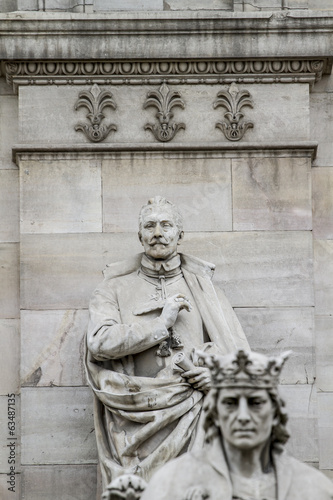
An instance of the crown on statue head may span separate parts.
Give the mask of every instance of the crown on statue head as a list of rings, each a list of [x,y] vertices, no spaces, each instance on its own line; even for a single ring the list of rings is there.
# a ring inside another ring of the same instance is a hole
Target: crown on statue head
[[[222,356],[212,354],[212,355],[201,352],[199,356],[210,370],[212,377],[212,385],[216,388],[245,387],[243,388],[261,388],[265,389],[276,388],[279,383],[280,374],[284,364],[292,351],[287,351],[279,356],[273,357],[268,357],[262,354],[239,350],[235,353]]]

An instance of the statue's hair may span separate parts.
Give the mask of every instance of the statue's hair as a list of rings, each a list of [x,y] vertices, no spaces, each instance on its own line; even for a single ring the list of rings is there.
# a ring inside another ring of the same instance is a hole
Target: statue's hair
[[[144,214],[150,211],[154,206],[167,209],[167,210],[171,211],[174,217],[176,225],[180,233],[183,229],[183,218],[177,206],[163,197],[159,196],[154,197],[149,199],[147,204],[143,205],[140,211],[139,216],[139,233],[141,233],[143,221]]]
[[[288,416],[285,407],[285,403],[279,395],[277,389],[266,389],[269,396],[270,396],[275,412],[274,417],[278,419],[278,423],[272,427],[270,444],[278,451],[282,451],[284,445],[288,440],[290,436],[286,426],[288,420]],[[220,430],[216,423],[218,418],[217,409],[217,401],[221,389],[212,388],[206,398],[204,409],[205,414],[204,423],[204,428],[206,432],[206,441],[210,442],[214,437],[220,433]]]

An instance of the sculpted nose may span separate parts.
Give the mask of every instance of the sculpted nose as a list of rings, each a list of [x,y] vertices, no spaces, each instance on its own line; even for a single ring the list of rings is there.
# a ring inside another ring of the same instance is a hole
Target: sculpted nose
[[[244,398],[240,398],[239,403],[238,411],[237,420],[243,425],[247,424],[250,420],[250,416],[248,408],[247,400]]]
[[[154,235],[155,237],[159,237],[162,236],[162,233],[160,224],[156,224],[154,231]]]

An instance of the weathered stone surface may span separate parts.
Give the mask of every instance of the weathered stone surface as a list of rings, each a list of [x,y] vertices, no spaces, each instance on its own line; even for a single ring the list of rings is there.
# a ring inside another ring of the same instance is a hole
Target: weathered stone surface
[[[287,444],[287,448],[292,455],[302,461],[310,462],[314,462],[318,461],[317,414],[317,398],[315,389],[313,385],[304,384],[302,385],[283,385],[278,389],[286,404],[286,409],[289,416],[289,422],[288,427],[291,433],[291,437]]]
[[[100,162],[92,160],[82,160],[78,162],[64,161],[34,162],[30,161],[22,162],[20,169],[21,207],[21,233],[52,233],[95,232],[101,231],[102,227],[101,198],[101,173]]]
[[[233,0],[164,0],[164,10],[228,10],[233,11]]]
[[[311,234],[307,232],[244,232],[246,233],[200,234],[189,233],[181,246],[181,251],[196,255],[216,264],[216,272],[214,280],[224,291],[233,306],[247,307],[274,306],[300,306],[313,305],[312,274],[312,245]]]
[[[283,4],[283,8],[286,9],[308,9],[309,4],[309,0],[284,0]]]
[[[94,12],[102,12],[128,10],[140,11],[149,10],[158,11],[163,10],[163,0],[94,0]]]
[[[8,170],[4,170],[0,169],[0,211],[1,215],[0,222],[0,241],[7,242],[17,242],[19,239],[19,185],[18,172],[12,169]]]
[[[207,234],[188,233],[180,247],[180,251],[198,256],[217,265],[215,282],[224,289],[227,296],[234,306],[300,306],[313,305],[312,278],[312,246],[311,235],[306,232],[268,232],[235,233]],[[21,284],[21,299],[23,309],[62,309],[66,308],[79,309],[87,307],[91,293],[101,279],[101,272],[107,263],[121,260],[143,250],[135,234],[104,234],[68,235],[26,235],[22,237],[21,252],[22,267]]]
[[[321,392],[323,393],[318,393],[318,421],[319,443],[319,466],[323,469],[333,469],[333,458],[332,454],[333,444],[333,421],[332,417],[333,413],[333,396],[332,392],[328,393]]]
[[[333,343],[333,316],[315,316],[316,336],[316,383],[319,391],[333,391],[333,365],[332,361]]]
[[[87,109],[82,107],[75,111],[74,106],[82,89],[91,90],[91,85],[82,87],[74,86],[20,87],[20,129],[22,133],[21,141],[48,144],[52,133],[52,143],[74,144],[89,142],[83,133],[74,131],[78,123],[90,123],[87,117]],[[309,140],[309,112],[307,87],[303,84],[283,85],[276,84],[266,85],[252,84],[248,86],[244,84],[236,86],[240,90],[249,89],[254,103],[253,109],[246,107],[242,110],[245,116],[244,120],[254,122],[254,128],[248,130],[242,140],[244,142],[276,141],[276,130],[279,130],[279,142]],[[214,109],[213,104],[217,99],[217,93],[221,90],[228,90],[230,85],[191,85],[169,85],[171,91],[178,90],[185,105],[185,111],[176,106],[172,111],[174,115],[171,123],[185,123],[185,130],[179,130],[172,142],[194,142],[199,144],[203,142],[217,143],[228,142],[223,133],[216,127],[216,123],[224,120],[226,109],[221,107]],[[152,86],[142,85],[112,85],[112,97],[118,109],[106,108],[103,124],[115,124],[118,130],[110,133],[103,143],[158,143],[151,131],[144,128],[147,123],[156,124],[156,108],[149,107],[143,111],[143,106],[146,101],[148,92],[160,89],[160,84]],[[275,101],[270,100],[273,92]],[[57,108],[52,104],[57,101]],[[101,89],[106,89],[102,84]]]
[[[22,498],[21,495],[21,474],[17,474],[15,480],[15,487],[14,491],[10,491],[8,490],[9,484],[7,484],[8,478],[7,474],[8,472],[7,471],[5,475],[0,473],[0,496],[2,500],[19,500]]]
[[[309,9],[314,10],[333,10],[333,8],[332,4],[330,0],[308,0]]]
[[[91,390],[87,388],[23,388],[21,396],[22,404],[22,465],[47,464],[75,464],[94,463],[96,459],[96,449],[93,419],[92,396]]]
[[[314,380],[314,361],[313,357],[314,353],[313,338],[313,308],[236,308],[235,311],[253,351],[260,352],[268,356],[290,350],[293,351],[285,365],[281,377],[281,383],[286,384],[311,384]]]
[[[311,103],[312,95],[318,93],[333,92],[333,74],[329,74],[331,75],[323,75],[322,79],[314,85],[313,89],[310,95],[310,101]],[[332,9],[333,11],[333,7],[332,5]]]
[[[104,160],[102,168],[103,180],[103,231],[138,231],[138,215],[141,207],[146,203],[148,199],[158,194],[164,196],[178,206],[184,218],[184,231],[229,231],[232,227],[231,198],[231,181],[230,160],[226,159],[185,158],[181,159],[173,157],[165,158],[157,156],[121,158],[114,160]]]
[[[6,473],[10,472],[10,465],[15,466],[15,471],[19,473],[20,467],[20,399],[17,395],[13,398],[9,399],[7,396],[0,396],[0,420],[1,424],[0,429],[0,473]],[[8,464],[8,460],[15,460],[12,464]],[[13,403],[12,399],[15,399],[15,404],[11,404]],[[13,431],[13,435],[9,434]],[[9,402],[11,403],[9,407]]]
[[[82,465],[78,466],[72,465],[66,465],[64,466],[26,466],[22,467],[22,493],[25,500],[50,500],[54,499],[73,500],[91,500],[97,498],[96,493],[96,465]]]
[[[0,385],[0,395],[6,395],[10,393],[19,393],[20,379],[19,373],[20,369],[20,343],[19,320],[15,319],[0,319],[0,350],[1,356],[5,363],[5,369],[1,370]]]
[[[315,273],[314,275],[315,293],[316,315],[322,315],[333,314],[333,240],[314,240],[314,268]]]
[[[311,127],[311,138],[319,143],[317,154],[314,164],[316,166],[332,166],[333,148],[332,138],[333,132],[333,93],[321,93],[319,94],[314,94],[311,98],[310,105]]]
[[[326,167],[324,168],[316,168],[312,169],[312,180],[313,202],[313,233],[317,239],[333,239],[333,167]]]
[[[13,144],[17,142],[18,134],[18,101],[17,96],[5,95],[1,95],[0,100],[0,169],[8,169],[12,168],[17,169],[16,165],[12,161],[12,153],[11,149]]]
[[[86,384],[83,361],[84,357],[84,337],[88,322],[88,311],[68,310],[70,311],[21,311],[21,380],[22,386],[78,386]]]
[[[19,245],[16,243],[0,243],[0,280],[1,284],[0,291],[0,318],[15,318],[19,317]]]
[[[124,259],[142,251],[142,249],[136,234],[97,234],[41,235],[23,235],[21,246],[21,260],[22,264],[21,281],[21,300],[23,309],[82,309],[87,308],[91,294],[97,285],[103,278],[102,271],[108,263]]]
[[[233,198],[233,228],[238,231],[257,230],[290,230],[311,229],[311,191],[310,180],[311,164],[309,159],[303,158],[294,159],[280,158],[253,158],[232,160]]]

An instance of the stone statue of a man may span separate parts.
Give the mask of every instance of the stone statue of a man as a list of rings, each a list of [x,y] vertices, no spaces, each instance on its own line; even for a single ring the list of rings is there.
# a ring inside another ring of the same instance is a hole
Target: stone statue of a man
[[[202,354],[212,371],[212,388],[206,398],[204,411],[205,417],[203,422],[206,429],[206,445],[200,450],[183,454],[162,467],[154,476],[142,495],[140,500],[315,500],[333,500],[333,483],[320,472],[287,455],[283,447],[289,436],[286,428],[287,416],[283,401],[280,398],[277,389],[279,375],[287,355],[274,358],[240,350],[234,354],[223,356]]]
[[[139,237],[145,252],[125,261],[108,266],[104,273],[105,279],[94,292],[90,305],[90,320],[87,337],[86,365],[88,381],[95,394],[95,426],[104,490],[110,481],[123,474],[136,474],[148,481],[154,471],[165,463],[193,446],[199,440],[196,431],[204,394],[209,390],[211,381],[209,370],[198,362],[195,349],[224,353],[231,352],[238,348],[248,348],[246,338],[230,305],[222,293],[214,288],[211,282],[214,266],[199,259],[177,253],[177,248],[183,237],[182,219],[176,207],[164,198],[156,197],[141,209],[139,221]],[[185,371],[174,369],[173,356],[180,350],[188,363]]]

